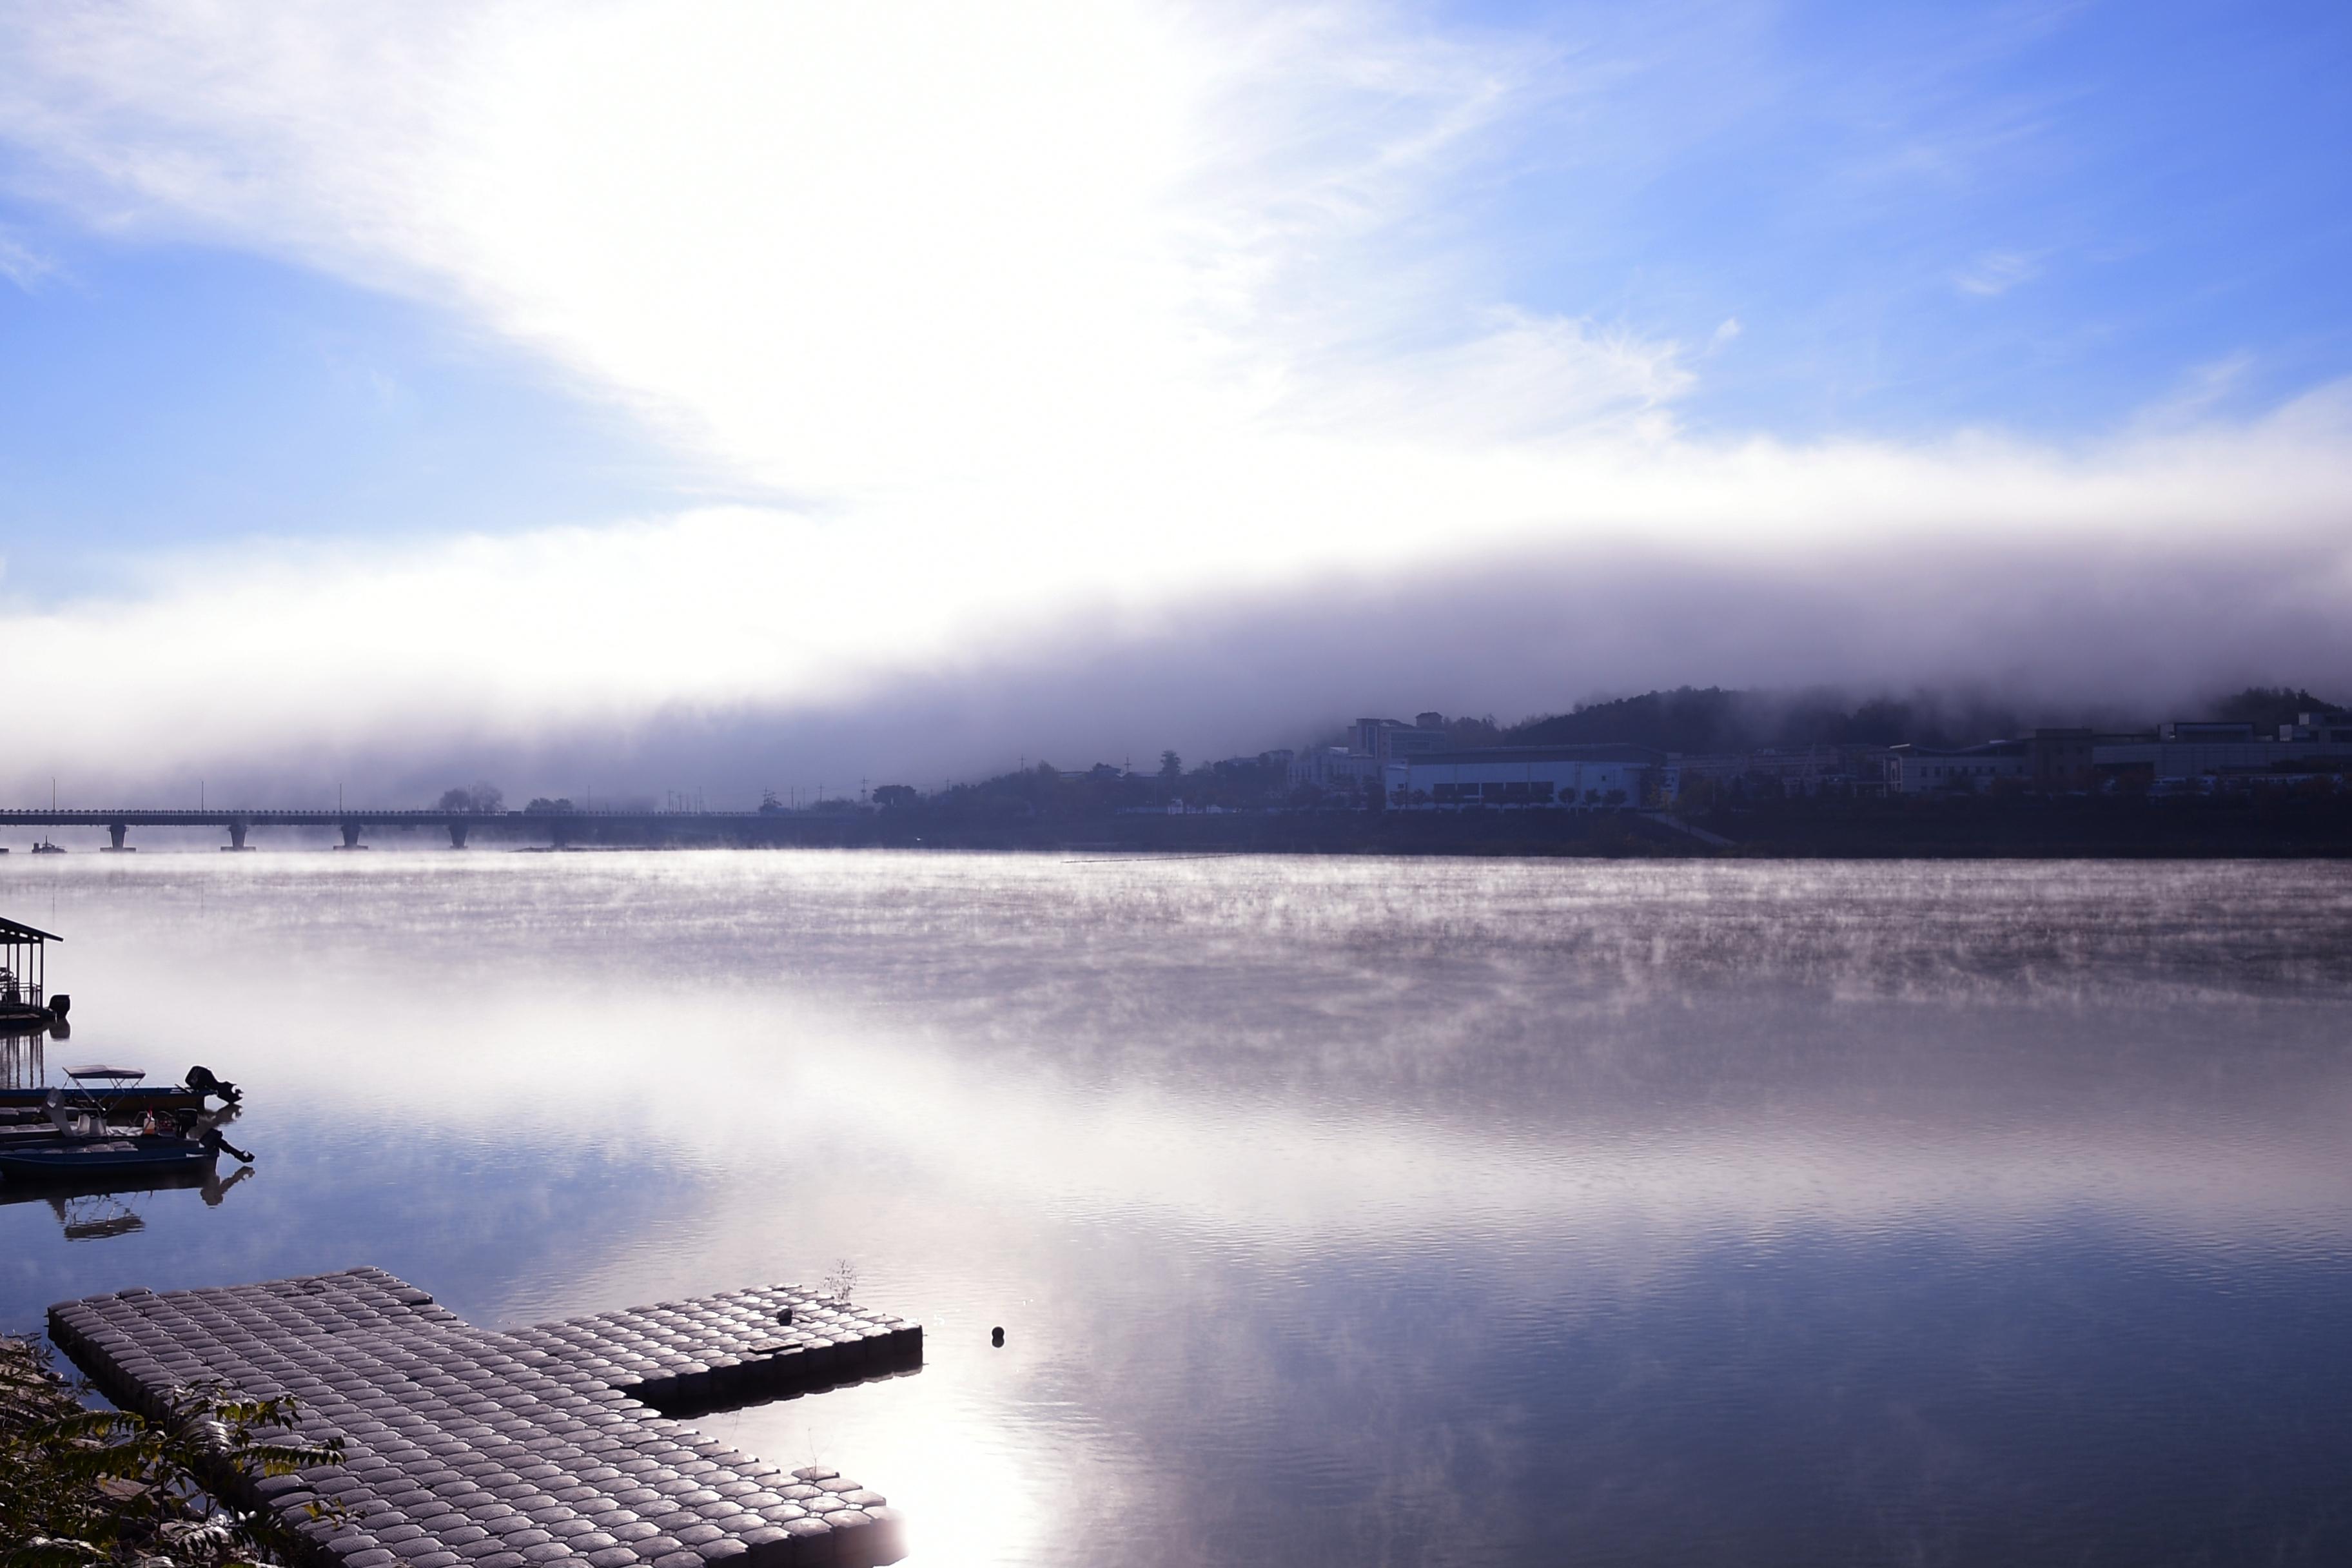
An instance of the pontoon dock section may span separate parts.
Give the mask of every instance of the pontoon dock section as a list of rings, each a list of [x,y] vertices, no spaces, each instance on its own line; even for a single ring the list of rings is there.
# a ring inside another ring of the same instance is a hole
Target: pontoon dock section
[[[883,1497],[816,1465],[786,1473],[709,1438],[653,1408],[733,1406],[920,1367],[920,1327],[793,1287],[773,1287],[588,1317],[500,1334],[476,1329],[392,1274],[365,1267],[341,1273],[162,1294],[138,1289],[58,1304],[49,1310],[49,1335],[111,1400],[155,1414],[175,1385],[211,1376],[255,1396],[296,1396],[306,1438],[345,1440],[342,1461],[280,1478],[224,1481],[244,1504],[270,1506],[336,1568],[495,1568],[583,1562],[594,1568],[694,1568],[736,1561],[744,1568],[894,1563],[905,1552],[898,1520]],[[310,1505],[324,1499],[341,1509],[313,1519]]]

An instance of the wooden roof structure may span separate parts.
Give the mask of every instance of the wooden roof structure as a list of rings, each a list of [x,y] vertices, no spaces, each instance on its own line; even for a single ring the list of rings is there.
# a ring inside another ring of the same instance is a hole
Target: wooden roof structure
[[[0,1019],[16,1021],[46,1013],[45,947],[48,942],[62,942],[61,937],[0,916]]]

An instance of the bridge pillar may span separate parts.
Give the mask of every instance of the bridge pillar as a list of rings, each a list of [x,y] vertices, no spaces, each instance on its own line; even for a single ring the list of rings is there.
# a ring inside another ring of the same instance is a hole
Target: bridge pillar
[[[447,824],[447,827],[453,849],[465,849],[467,843],[469,825],[461,821],[453,821]]]
[[[231,821],[226,826],[231,837],[231,843],[222,847],[227,850],[241,851],[247,849],[247,837],[249,825],[242,821]]]
[[[124,848],[128,824],[118,822],[109,824],[108,828],[110,837],[110,849],[119,852]]]
[[[341,847],[347,850],[354,850],[365,847],[359,843],[362,824],[357,821],[345,821],[341,826],[342,842]]]

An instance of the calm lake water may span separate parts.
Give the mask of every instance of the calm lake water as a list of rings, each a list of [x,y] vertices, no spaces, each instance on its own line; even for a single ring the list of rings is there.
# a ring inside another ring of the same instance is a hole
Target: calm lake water
[[[2326,865],[1621,865],[1254,858],[1141,860],[816,853],[551,855],[475,852],[79,855],[0,861],[0,912],[64,933],[49,973],[76,999],[74,1037],[47,1063],[127,1057],[163,1076],[201,1062],[246,1087],[255,1174],[224,1193],[131,1196],[138,1231],[75,1241],[46,1202],[0,1204],[0,1327],[33,1329],[50,1300],[137,1284],[166,1289],[377,1263],[492,1326],[852,1269],[856,1296],[927,1325],[922,1373],[696,1422],[774,1462],[835,1464],[905,1509],[919,1564],[2344,1563],[2352,1553],[2352,868]]]

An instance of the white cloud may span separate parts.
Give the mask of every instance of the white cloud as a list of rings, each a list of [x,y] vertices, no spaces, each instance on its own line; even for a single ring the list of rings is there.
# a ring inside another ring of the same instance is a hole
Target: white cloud
[[[1996,298],[2040,276],[2041,265],[2037,258],[2016,251],[1997,250],[1981,254],[1954,278],[1955,287],[1964,293],[1979,298]]]
[[[2242,352],[2189,367],[2168,392],[2142,405],[2136,414],[2135,426],[2141,431],[2156,437],[2173,431],[2194,430],[2243,394],[2257,364],[2253,355]]]
[[[0,228],[0,276],[29,293],[46,279],[55,274],[58,269],[52,259],[25,244],[5,228]]]
[[[1505,310],[1479,335],[1433,349],[1401,353],[1380,363],[1354,365],[1318,379],[1280,412],[1294,424],[1346,443],[1373,441],[1471,447],[1541,443],[1569,436],[1587,442],[1605,435],[1661,437],[1670,428],[1663,411],[1691,380],[1678,345],[1598,331],[1590,323]]]
[[[113,232],[242,245],[431,300],[543,355],[587,393],[620,402],[735,479],[800,501],[405,551],[387,563],[254,544],[225,562],[166,562],[115,600],[9,616],[11,638],[44,649],[43,724],[67,753],[128,763],[165,732],[192,752],[404,734],[446,741],[627,726],[677,707],[808,706],[975,668],[1063,626],[1163,626],[1181,607],[1521,556],[1648,551],[1772,576],[1892,547],[1985,559],[2024,542],[2141,551],[2191,543],[2242,521],[2277,540],[2341,541],[2352,484],[2343,397],[2332,394],[2263,422],[2149,432],[2074,451],[1966,434],[1930,447],[1692,440],[1672,419],[1695,356],[1666,336],[1515,308],[1489,296],[1447,202],[1531,100],[1579,90],[1549,57],[1428,37],[1377,8],[1169,12],[1150,5],[562,6],[521,0],[500,5],[20,7],[5,15],[0,122],[40,194]],[[2030,258],[1989,254],[1958,285],[1993,293],[2032,275]],[[259,668],[289,700],[236,703]],[[1627,637],[1662,649],[1680,634],[1629,621]]]
[[[844,521],[751,507],[417,548],[377,559],[224,552],[158,563],[145,595],[12,616],[9,631],[51,674],[19,695],[20,765],[134,779],[167,734],[174,764],[251,765],[298,741],[310,755],[501,753],[627,735],[668,713],[731,713],[770,731],[782,716],[908,711],[913,688],[983,703],[986,722],[914,726],[937,750],[864,731],[832,742],[831,768],[963,766],[1002,749],[1072,755],[1119,742],[1150,747],[1173,725],[1185,747],[1290,743],[1299,719],[1416,692],[1441,705],[1513,711],[1649,683],[1997,680],[2064,697],[2190,696],[2211,671],[2320,683],[2352,673],[2352,536],[2333,525],[2352,477],[2352,420],[2340,393],[2237,431],[2118,444],[2073,458],[1976,437],[1935,448],[1640,446],[1370,447],[1303,439],[1221,511],[1216,471],[1178,475],[1101,504],[1117,523],[1097,549],[1042,550],[1004,516],[911,546],[928,495],[877,499]],[[1334,542],[1328,557],[1251,560],[1249,531],[1276,502],[1314,516]],[[2216,517],[2263,520],[2225,534]]]

